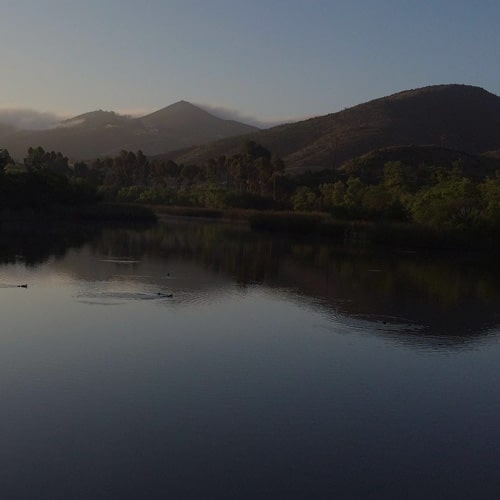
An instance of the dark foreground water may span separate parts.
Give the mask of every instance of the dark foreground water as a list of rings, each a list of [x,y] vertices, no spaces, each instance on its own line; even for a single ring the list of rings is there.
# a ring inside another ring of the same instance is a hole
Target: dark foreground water
[[[0,245],[0,497],[8,499],[305,498],[454,498],[500,499],[500,259],[424,259],[411,254],[371,254],[250,233],[240,226],[175,221],[146,230],[108,230],[4,227]]]

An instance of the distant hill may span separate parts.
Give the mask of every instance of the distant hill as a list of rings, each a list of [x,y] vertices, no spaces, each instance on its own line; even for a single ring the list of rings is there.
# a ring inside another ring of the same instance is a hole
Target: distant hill
[[[11,125],[5,124],[0,123],[0,140],[4,137],[15,132],[16,130],[16,128]],[[0,149],[4,149],[3,148],[0,144]]]
[[[367,153],[375,149],[401,145],[434,145],[471,154],[477,154],[500,149],[500,98],[479,87],[453,84],[432,86],[402,92],[375,100],[335,113],[252,133],[244,138],[235,137],[171,153],[165,156],[182,163],[200,163],[212,157],[235,154],[244,140],[255,140],[283,158],[290,172],[296,172],[336,167],[351,159]]]
[[[13,157],[23,158],[29,146],[41,146],[45,149],[59,151],[74,160],[88,159],[116,154],[121,150],[142,150],[145,154],[152,155],[175,149],[183,148],[223,138],[257,131],[257,128],[231,120],[223,120],[185,101],[181,101],[153,113],[139,118],[133,118],[108,111],[99,110],[79,115],[64,121],[54,128],[43,130],[16,130],[10,127],[0,125],[0,148],[7,148]]]

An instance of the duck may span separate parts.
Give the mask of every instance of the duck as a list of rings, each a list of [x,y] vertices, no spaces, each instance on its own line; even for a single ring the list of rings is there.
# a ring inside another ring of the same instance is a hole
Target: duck
[[[26,288],[29,286],[26,284],[19,284],[21,285],[17,285],[17,287]]]

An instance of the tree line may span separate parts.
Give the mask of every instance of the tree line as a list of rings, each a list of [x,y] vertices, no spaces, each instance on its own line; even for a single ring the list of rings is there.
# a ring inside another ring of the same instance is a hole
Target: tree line
[[[291,198],[293,209],[303,211],[327,211],[338,219],[384,220],[416,223],[438,229],[469,229],[481,227],[500,227],[500,170],[494,175],[478,181],[464,175],[459,161],[450,170],[433,165],[422,165],[417,168],[411,167],[399,161],[391,161],[384,164],[382,176],[371,183],[364,181],[358,176],[351,176],[315,186],[298,186]]]
[[[456,162],[452,169],[434,165],[409,166],[399,161],[386,162],[381,170],[382,174],[365,179],[354,171],[330,170],[315,175],[308,173],[297,176],[286,175],[284,162],[265,147],[253,141],[247,141],[237,154],[209,159],[204,165],[180,164],[164,159],[148,159],[142,152],[121,151],[117,156],[72,164],[59,152],[48,152],[40,147],[29,149],[22,163],[16,163],[5,149],[0,149],[0,203],[1,207],[40,206],[51,203],[74,204],[102,200],[139,203],[190,206],[222,209],[226,208],[287,209],[303,212],[312,211],[327,212],[337,219],[360,220],[385,220],[415,223],[437,228],[464,229],[481,226],[495,227],[500,224],[500,173],[478,180],[466,176],[460,163]]]
[[[70,166],[67,158],[60,153],[44,151],[42,147],[29,148],[27,156],[22,163],[16,163],[6,149],[0,149],[0,209],[23,209],[28,208],[42,210],[58,205],[77,205],[94,202],[98,200],[97,188],[74,175],[74,171]]]

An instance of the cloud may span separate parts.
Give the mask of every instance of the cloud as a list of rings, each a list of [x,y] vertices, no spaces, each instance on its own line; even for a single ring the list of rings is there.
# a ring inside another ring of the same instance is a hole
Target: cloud
[[[158,108],[153,109],[151,108],[145,108],[137,107],[135,108],[121,108],[117,111],[116,111],[119,115],[132,118],[139,118],[147,115],[154,112],[155,110],[156,112]]]
[[[38,129],[47,129],[55,126],[66,117],[50,112],[42,112],[30,109],[16,108],[8,108],[4,109],[0,109],[0,124],[9,125],[19,129],[29,130]]]
[[[70,117],[51,112],[41,112],[33,109],[15,108],[5,108],[0,110],[0,125],[8,125],[23,130],[47,129],[56,127],[71,126],[78,124],[76,120],[63,124],[62,121]],[[310,117],[293,117],[262,120],[227,107],[201,103],[194,104],[208,112],[222,119],[233,120],[264,129],[285,123],[296,122]],[[120,114],[132,117],[140,117],[152,112],[151,109],[141,108],[133,108],[128,109],[120,109]]]
[[[58,128],[66,128],[75,127],[79,125],[84,123],[86,121],[82,118],[79,119],[75,118],[68,121],[61,122],[54,125]]]
[[[233,109],[222,106],[213,105],[201,103],[195,103],[195,105],[220,118],[229,120],[233,120],[250,125],[263,129],[270,128],[274,126],[303,119],[303,117],[291,119],[278,119],[260,120],[250,115],[245,114]]]

